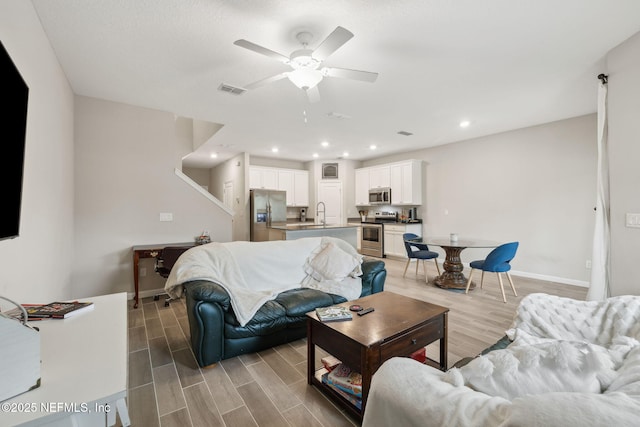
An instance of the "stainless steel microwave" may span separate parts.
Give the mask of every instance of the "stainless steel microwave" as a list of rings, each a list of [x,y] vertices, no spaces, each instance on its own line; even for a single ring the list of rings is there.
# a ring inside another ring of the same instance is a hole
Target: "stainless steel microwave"
[[[391,189],[387,187],[388,188],[378,188],[369,190],[369,204],[375,205],[376,204],[391,204]]]

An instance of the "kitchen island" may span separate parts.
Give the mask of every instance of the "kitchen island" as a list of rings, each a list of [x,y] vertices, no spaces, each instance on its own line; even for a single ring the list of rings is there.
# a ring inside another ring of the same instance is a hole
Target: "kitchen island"
[[[293,240],[308,237],[322,237],[326,236],[338,238],[347,242],[355,248],[357,248],[357,232],[358,226],[345,224],[330,224],[326,225],[318,224],[290,224],[281,226],[271,226],[269,236],[271,240]]]

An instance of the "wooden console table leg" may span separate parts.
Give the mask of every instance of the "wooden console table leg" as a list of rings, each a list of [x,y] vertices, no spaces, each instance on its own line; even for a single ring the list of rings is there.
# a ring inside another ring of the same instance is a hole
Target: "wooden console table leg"
[[[138,251],[134,249],[133,254],[133,258],[134,280],[134,308],[138,308],[139,300],[139,264],[140,256]]]

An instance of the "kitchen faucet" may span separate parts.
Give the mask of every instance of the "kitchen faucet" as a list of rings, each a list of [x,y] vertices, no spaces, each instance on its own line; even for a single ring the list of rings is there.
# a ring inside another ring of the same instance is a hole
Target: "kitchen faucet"
[[[321,201],[317,203],[316,210],[316,218],[317,218],[320,212],[320,204],[322,204],[323,208],[322,210],[323,218],[321,222],[322,226],[326,226],[326,207],[324,203],[324,202]]]

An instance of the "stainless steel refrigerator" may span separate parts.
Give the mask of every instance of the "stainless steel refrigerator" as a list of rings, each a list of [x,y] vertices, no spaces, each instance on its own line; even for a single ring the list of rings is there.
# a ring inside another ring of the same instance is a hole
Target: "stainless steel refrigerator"
[[[250,235],[250,241],[269,241],[269,229],[273,226],[286,226],[286,191],[252,189],[250,192],[250,208],[251,212]]]

